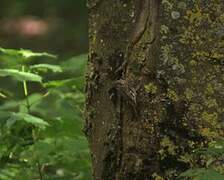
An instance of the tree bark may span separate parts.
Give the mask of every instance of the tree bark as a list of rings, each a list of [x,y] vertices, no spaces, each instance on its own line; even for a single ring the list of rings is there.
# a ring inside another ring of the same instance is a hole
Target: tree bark
[[[87,77],[86,124],[85,131],[89,141],[92,154],[93,170],[93,177],[97,180],[128,180],[159,179],[175,179],[179,173],[191,167],[190,160],[185,160],[194,149],[205,146],[212,139],[218,136],[223,136],[223,126],[219,125],[223,115],[223,94],[224,78],[221,64],[212,64],[206,54],[215,39],[203,40],[204,21],[198,22],[199,17],[192,15],[200,11],[202,17],[204,11],[199,9],[204,7],[203,2],[193,3],[186,0],[181,3],[176,0],[165,1],[157,0],[119,0],[115,1],[97,0],[88,0],[89,14],[89,56]],[[215,8],[212,3],[208,3],[209,8]],[[200,30],[199,34],[195,29]]]

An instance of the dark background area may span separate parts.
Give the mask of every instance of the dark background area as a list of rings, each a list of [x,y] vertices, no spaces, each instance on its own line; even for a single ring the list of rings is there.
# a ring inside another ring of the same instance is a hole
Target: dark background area
[[[87,52],[88,46],[87,12],[85,0],[37,0],[39,1],[31,0],[1,0],[0,13],[0,46],[7,48],[13,48],[20,49],[18,48],[31,49],[37,51],[46,51],[60,55],[70,56]]]

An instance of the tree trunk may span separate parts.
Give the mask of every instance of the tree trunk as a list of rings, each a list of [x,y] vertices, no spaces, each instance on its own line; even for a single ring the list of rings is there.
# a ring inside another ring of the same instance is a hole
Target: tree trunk
[[[223,136],[223,127],[220,122],[224,116],[223,95],[224,82],[223,67],[221,60],[223,56],[220,46],[221,40],[213,34],[212,30],[219,27],[220,21],[224,21],[221,17],[223,9],[220,3],[199,1],[194,3],[187,0],[180,1],[176,0],[118,0],[114,1],[104,0],[88,0],[89,14],[89,27],[90,45],[87,77],[86,126],[85,130],[89,141],[92,154],[93,170],[93,176],[95,180],[124,180],[164,179],[175,179],[179,174],[192,166],[192,159],[191,154],[194,149],[206,146],[209,141],[219,136]],[[219,8],[217,11],[217,3]]]

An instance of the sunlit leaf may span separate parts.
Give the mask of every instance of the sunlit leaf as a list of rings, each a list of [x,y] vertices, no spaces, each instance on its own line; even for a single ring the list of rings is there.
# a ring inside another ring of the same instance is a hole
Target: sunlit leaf
[[[23,113],[13,113],[12,118],[16,119],[18,122],[18,120],[27,122],[28,123],[32,124],[40,128],[44,128],[50,125],[49,124],[49,123],[40,118],[29,114]]]
[[[0,98],[7,98],[7,96],[0,92]]]
[[[18,80],[19,81],[29,81],[38,82],[42,82],[42,77],[38,75],[32,73],[20,71],[15,69],[0,69],[0,77],[4,77],[9,76],[14,78]]]
[[[55,56],[55,55],[44,52],[33,52],[29,50],[21,49],[20,50],[10,49],[0,48],[0,52],[6,55],[13,56],[21,56],[23,58],[27,59],[35,57],[44,57],[53,58],[57,58],[57,56]]]
[[[44,71],[49,70],[50,70],[54,72],[62,72],[62,68],[61,67],[57,65],[45,64],[39,64],[35,65],[29,67],[32,69],[41,70],[46,70]]]

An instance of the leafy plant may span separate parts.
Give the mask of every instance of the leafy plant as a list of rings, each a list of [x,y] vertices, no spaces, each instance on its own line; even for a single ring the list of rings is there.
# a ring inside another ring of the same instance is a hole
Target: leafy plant
[[[222,180],[224,179],[224,175],[223,175],[216,171],[212,169],[199,168],[195,168],[193,169],[187,170],[186,172],[182,173],[179,177],[183,179],[184,177],[189,179],[190,178],[196,180]]]
[[[74,57],[66,61],[60,62],[55,55],[47,53],[36,53],[29,50],[17,50],[0,48],[0,77],[1,84],[0,95],[0,179],[4,180],[19,179],[17,180],[44,179],[90,179],[90,169],[89,152],[87,142],[82,133],[82,111],[85,97],[83,93],[84,85],[84,76],[86,59],[86,55]]]
[[[196,156],[203,158],[204,164],[205,167],[197,167],[196,165],[194,166],[190,169],[180,174],[179,179],[186,179],[205,180],[223,180],[224,178],[224,139],[218,139],[209,143],[209,146],[206,148],[200,149],[196,152]]]

